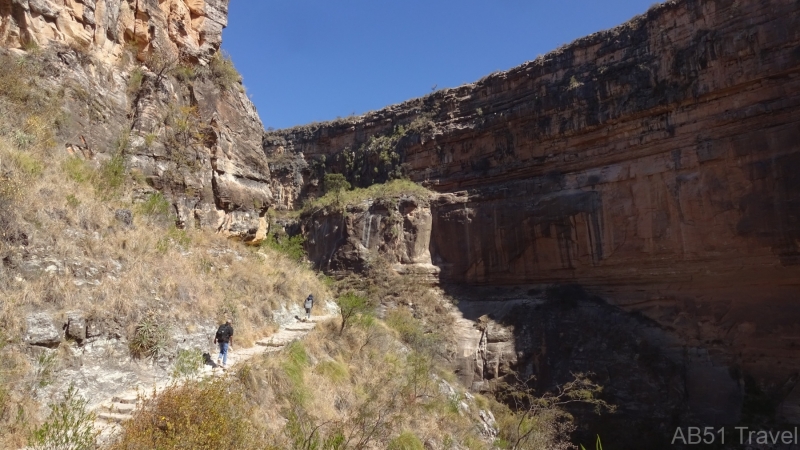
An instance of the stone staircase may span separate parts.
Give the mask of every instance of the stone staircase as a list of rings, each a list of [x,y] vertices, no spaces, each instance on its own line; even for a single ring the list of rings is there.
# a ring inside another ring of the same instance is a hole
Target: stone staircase
[[[96,405],[93,409],[96,415],[95,428],[99,433],[99,442],[104,443],[114,437],[121,429],[121,424],[132,417],[142,398],[148,398],[160,392],[179,381],[173,380],[166,380],[151,386],[136,386]],[[334,315],[313,316],[310,322],[299,321],[281,326],[277,332],[268,337],[261,339],[252,347],[239,350],[236,346],[228,355],[228,370],[258,355],[267,353],[278,352],[291,342],[302,338],[315,328],[318,323],[333,319]],[[215,376],[220,377],[224,376],[228,372],[220,368],[214,368],[205,364],[201,369],[199,377],[204,378]]]

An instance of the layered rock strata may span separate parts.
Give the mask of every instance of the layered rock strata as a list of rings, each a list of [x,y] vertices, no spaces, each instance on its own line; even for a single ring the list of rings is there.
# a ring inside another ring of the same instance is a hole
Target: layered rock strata
[[[617,28],[592,35],[509,71],[493,74],[476,83],[447,90],[360,117],[266,134],[265,151],[302,153],[311,162],[354,175],[366,173],[341,155],[367,155],[376,137],[386,139],[400,156],[396,165],[413,178],[444,194],[432,204],[431,254],[433,263],[442,269],[442,282],[493,285],[579,283],[630,311],[641,312],[672,333],[690,351],[700,355],[711,373],[744,371],[775,405],[775,413],[789,421],[800,421],[795,374],[800,370],[800,349],[797,345],[800,283],[800,222],[796,213],[800,203],[800,5],[796,1],[683,0],[665,3]],[[377,164],[364,157],[362,165]]]

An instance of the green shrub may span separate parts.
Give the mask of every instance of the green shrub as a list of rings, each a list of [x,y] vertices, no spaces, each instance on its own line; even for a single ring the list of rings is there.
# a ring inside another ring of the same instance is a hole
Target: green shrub
[[[31,391],[35,391],[39,389],[44,388],[52,384],[58,363],[57,358],[57,353],[53,351],[46,351],[39,354],[36,361],[31,382]]]
[[[305,247],[304,249],[305,238],[300,234],[293,236],[289,236],[284,233],[269,233],[261,245],[272,249],[284,254],[294,261],[302,261],[306,256]]]
[[[89,167],[85,160],[78,157],[68,157],[62,164],[62,169],[68,178],[78,183],[84,183],[90,181],[94,174],[93,168]]]
[[[324,176],[324,185],[325,193],[333,195],[338,205],[341,201],[341,193],[351,188],[350,183],[346,179],[344,175],[335,173],[331,173]]]
[[[441,334],[426,330],[425,324],[420,320],[415,318],[408,309],[401,308],[390,311],[387,315],[385,321],[388,326],[396,330],[400,335],[401,340],[412,347],[415,351],[428,354],[436,354],[441,352],[444,338]]]
[[[264,432],[252,421],[252,408],[247,402],[240,384],[221,379],[192,381],[179,386],[175,385],[167,388],[159,395],[145,401],[141,408],[135,412],[132,419],[124,423],[121,435],[117,441],[110,446],[110,450],[149,449],[250,450],[270,448]]]
[[[138,206],[139,212],[146,215],[157,217],[168,217],[171,209],[171,204],[161,192],[156,192],[156,193],[149,195],[145,201]]]
[[[382,184],[376,184],[372,185],[367,188],[358,188],[351,190],[340,191],[337,193],[330,192],[321,197],[310,201],[306,201],[303,207],[302,214],[309,214],[317,210],[327,208],[334,206],[341,208],[351,205],[357,204],[368,199],[379,200],[390,200],[404,195],[408,195],[416,197],[418,201],[424,204],[430,199],[431,191],[409,180],[398,179]]]
[[[596,450],[603,450],[603,449],[599,435],[598,435],[596,440],[595,449]],[[586,450],[585,448],[581,443],[580,448],[581,446],[581,450]]]
[[[338,384],[345,382],[350,376],[347,366],[343,363],[335,360],[330,360],[328,361],[322,361],[314,367],[314,372],[319,374]]]
[[[129,341],[129,349],[132,356],[136,358],[148,357],[154,359],[160,357],[166,350],[169,344],[170,338],[169,328],[166,324],[158,320],[155,315],[151,313],[144,319],[137,324],[133,335]]]
[[[367,298],[356,294],[353,292],[349,292],[337,298],[336,302],[339,307],[342,321],[339,333],[342,334],[345,329],[358,315],[371,314],[373,307]]]
[[[137,67],[131,71],[128,81],[127,86],[127,91],[129,95],[134,96],[138,93],[142,86],[144,78],[144,74],[141,68]]]
[[[405,431],[397,437],[390,441],[388,446],[388,450],[424,450],[424,446],[422,442],[412,433],[408,431]]]
[[[98,434],[93,428],[95,416],[87,407],[87,401],[78,395],[75,388],[71,385],[61,401],[51,406],[51,412],[46,421],[39,427],[34,430],[29,440],[29,446],[36,450],[92,450],[96,448],[96,438]]]
[[[198,349],[181,349],[178,353],[173,370],[172,375],[174,378],[193,377],[197,375],[202,367],[204,362],[202,352]]]
[[[554,392],[548,392],[542,395],[536,395],[526,382],[517,378],[514,385],[502,382],[497,385],[496,397],[502,403],[495,403],[493,407],[498,427],[498,445],[502,448],[523,449],[537,449],[541,448],[564,449],[575,448],[569,442],[569,436],[575,429],[572,416],[563,409],[567,404],[580,403],[593,406],[598,414],[603,410],[613,412],[616,408],[598,397],[602,391],[602,387],[591,381],[586,374],[573,374],[574,380],[557,387]]]
[[[283,371],[289,383],[289,388],[286,395],[294,404],[303,405],[308,401],[310,393],[308,389],[305,385],[304,378],[305,369],[310,365],[309,357],[302,342],[298,341],[293,341],[284,348],[283,353],[285,357],[282,366]]]
[[[287,412],[287,421],[284,427],[284,433],[290,443],[293,450],[345,450],[347,448],[347,441],[342,430],[334,427],[334,429],[325,436],[322,424],[317,426],[313,418],[300,408],[295,407]]]
[[[162,253],[166,253],[169,249],[173,245],[183,249],[188,249],[191,244],[191,238],[187,231],[173,226],[168,230],[166,235],[156,242],[156,249]]]
[[[121,152],[117,152],[107,161],[102,164],[97,174],[96,187],[101,196],[107,199],[116,196],[125,181],[126,170],[125,165],[125,159]]]
[[[210,69],[213,80],[220,88],[226,90],[241,84],[242,79],[241,76],[235,68],[229,55],[221,51],[216,53],[210,62]]]
[[[26,176],[35,177],[41,175],[44,169],[44,164],[37,158],[29,153],[20,151],[12,153],[12,162],[20,172]]]
[[[193,81],[197,77],[197,73],[194,68],[194,67],[190,65],[181,64],[171,70],[171,74],[176,77],[179,81],[186,82]]]

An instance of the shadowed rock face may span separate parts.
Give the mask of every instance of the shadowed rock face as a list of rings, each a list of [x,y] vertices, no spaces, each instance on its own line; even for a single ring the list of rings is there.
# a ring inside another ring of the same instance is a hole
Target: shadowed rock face
[[[301,224],[309,259],[319,268],[328,272],[353,271],[362,272],[381,255],[399,272],[436,277],[439,271],[431,262],[429,248],[431,228],[431,213],[428,200],[407,196],[396,198],[368,201],[361,204],[347,207],[344,211],[320,210],[304,218]]]
[[[449,293],[459,299],[457,306],[463,318],[457,319],[456,333],[460,347],[455,359],[456,370],[462,381],[475,390],[490,389],[498,381],[523,380],[537,392],[545,392],[572,380],[575,373],[590,374],[591,379],[603,386],[601,398],[616,406],[616,412],[596,414],[593,408],[577,405],[566,406],[580,424],[575,437],[581,442],[591,442],[597,434],[619,449],[674,449],[670,444],[675,427],[699,424],[718,426],[739,422],[742,418],[745,390],[741,372],[713,363],[707,349],[688,347],[670,331],[644,316],[627,313],[597,297],[589,296],[576,285],[548,289],[547,295],[537,289],[484,287],[448,287]]]
[[[692,370],[710,379],[739,367],[777,405],[776,413],[789,421],[800,421],[795,373],[800,372],[800,324],[798,244],[800,227],[800,3],[793,0],[744,1],[716,0],[682,0],[659,5],[621,27],[591,35],[510,71],[491,75],[477,83],[439,92],[357,118],[269,133],[264,150],[294,152],[323,163],[344,152],[361,147],[371,137],[398,134],[398,124],[413,130],[395,140],[401,163],[411,177],[442,193],[432,204],[431,256],[443,283],[479,285],[578,283],[624,309],[644,314],[698,355]]]

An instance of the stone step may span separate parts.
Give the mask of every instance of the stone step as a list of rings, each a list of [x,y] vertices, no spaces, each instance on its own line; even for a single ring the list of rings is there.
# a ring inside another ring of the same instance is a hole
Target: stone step
[[[113,397],[108,401],[96,406],[95,410],[97,419],[95,425],[100,434],[101,441],[111,441],[121,428],[120,424],[131,419],[139,400],[139,394],[130,391]],[[255,343],[261,349],[250,351],[244,351],[240,354],[233,352],[229,360],[229,368],[235,365],[240,360],[245,361],[251,357],[261,354],[278,352],[288,344],[302,338],[316,327],[317,323],[334,316],[317,316],[309,322],[300,322],[288,325],[280,329],[271,336],[260,340]],[[229,373],[221,368],[213,368],[209,365],[204,365],[201,370],[202,376],[224,377]],[[163,391],[163,386],[156,391]]]
[[[113,413],[124,413],[129,414],[133,412],[136,408],[136,403],[125,403],[113,402],[110,404],[104,404],[100,406],[107,411]]]
[[[138,401],[138,395],[132,396],[128,395],[126,396],[116,396],[112,397],[111,401],[114,403],[130,404],[134,404],[135,405]]]
[[[316,326],[314,325],[310,325],[312,326],[305,327],[294,325],[292,326],[287,326],[284,330],[288,331],[297,332],[306,332],[311,330]]]
[[[131,419],[131,415],[127,414],[114,413],[106,412],[101,412],[97,414],[97,418],[108,422],[117,423],[121,423],[130,419]]]

